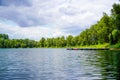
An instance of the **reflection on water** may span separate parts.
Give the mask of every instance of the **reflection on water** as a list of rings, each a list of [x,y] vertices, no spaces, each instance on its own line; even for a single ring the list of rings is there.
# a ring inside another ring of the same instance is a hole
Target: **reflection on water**
[[[120,57],[120,52],[118,51],[96,51],[92,50],[92,51],[79,50],[75,50],[71,51],[64,49],[0,49],[0,80],[119,80],[120,76],[120,60],[119,55]]]
[[[96,58],[97,61],[98,59],[99,64],[96,64],[96,67],[99,67],[101,70],[101,74],[103,78],[104,79],[108,80],[109,79],[114,79],[119,80],[120,78],[120,57],[119,59],[120,55],[120,52],[118,51],[103,51],[99,53],[98,56],[100,58]]]

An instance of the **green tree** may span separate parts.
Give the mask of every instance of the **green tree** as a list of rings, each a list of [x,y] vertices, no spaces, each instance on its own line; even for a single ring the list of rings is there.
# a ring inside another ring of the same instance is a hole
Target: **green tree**
[[[120,30],[120,4],[114,4],[113,7],[113,9],[111,9],[112,15],[112,17],[114,21],[116,29]]]
[[[112,31],[113,42],[112,43],[114,44],[118,42],[119,38],[118,35],[119,37],[119,31],[116,29]]]
[[[71,35],[69,35],[66,40],[68,48],[70,46],[72,46],[72,40],[73,36]]]
[[[45,47],[45,40],[46,40],[43,36],[39,42],[40,43],[40,47]]]
[[[60,39],[61,47],[65,47],[66,45],[66,41],[64,36],[63,35]]]

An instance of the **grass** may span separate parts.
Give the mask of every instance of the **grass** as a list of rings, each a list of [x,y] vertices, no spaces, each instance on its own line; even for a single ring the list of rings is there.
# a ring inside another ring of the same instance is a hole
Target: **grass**
[[[110,50],[120,50],[120,41],[119,43],[112,45],[108,43],[100,44],[95,45],[91,45],[79,46],[74,46],[71,48],[110,48]]]
[[[105,43],[103,44],[91,45],[80,46],[76,46],[72,48],[109,48],[110,46],[110,44],[109,43]]]
[[[110,48],[120,48],[120,43],[117,43],[113,45],[110,45]]]

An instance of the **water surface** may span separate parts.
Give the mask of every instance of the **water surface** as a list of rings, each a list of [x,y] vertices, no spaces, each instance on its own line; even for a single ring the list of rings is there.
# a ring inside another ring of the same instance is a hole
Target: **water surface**
[[[57,49],[0,49],[0,80],[119,80],[120,78],[120,52],[118,51],[106,51],[82,50],[75,50]]]

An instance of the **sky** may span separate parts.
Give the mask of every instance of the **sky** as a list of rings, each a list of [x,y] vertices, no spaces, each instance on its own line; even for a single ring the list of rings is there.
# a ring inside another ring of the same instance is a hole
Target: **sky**
[[[0,0],[0,33],[4,34],[8,34],[11,39],[24,39],[26,38],[34,40],[38,40],[42,37],[48,38],[62,36],[73,35],[79,35],[81,31],[82,31],[99,21],[103,14],[103,12],[106,12],[109,16],[113,4],[115,3],[119,3],[119,0]]]

